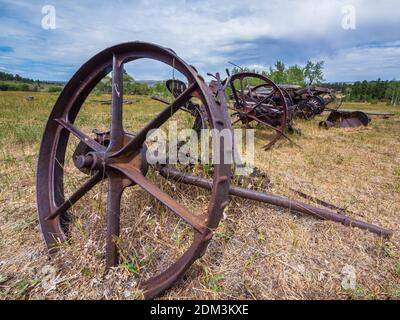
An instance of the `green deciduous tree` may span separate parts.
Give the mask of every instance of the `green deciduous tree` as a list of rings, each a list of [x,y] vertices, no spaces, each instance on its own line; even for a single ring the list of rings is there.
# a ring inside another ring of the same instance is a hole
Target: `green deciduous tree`
[[[291,66],[287,69],[286,74],[286,80],[288,84],[293,84],[303,86],[305,85],[305,79],[304,72],[303,68],[302,68],[296,64],[296,65]]]
[[[324,81],[323,75],[324,61],[319,61],[315,62],[315,63],[310,60],[309,60],[303,70],[305,78],[308,84],[320,83]]]
[[[278,84],[282,84],[287,83],[287,73],[285,64],[281,61],[277,61],[274,66],[275,67],[270,67],[269,73],[269,77],[270,77],[272,81]]]

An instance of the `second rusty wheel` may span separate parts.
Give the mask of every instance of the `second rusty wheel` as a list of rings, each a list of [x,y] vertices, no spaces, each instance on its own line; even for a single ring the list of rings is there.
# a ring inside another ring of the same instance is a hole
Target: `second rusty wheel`
[[[221,130],[229,128],[228,121],[220,110],[221,106],[217,105],[209,88],[195,70],[181,59],[170,49],[144,42],[130,42],[111,47],[99,53],[83,65],[67,84],[58,99],[51,113],[45,129],[40,149],[37,172],[37,203],[40,226],[45,243],[52,253],[69,238],[69,231],[74,222],[74,216],[70,212],[72,207],[81,201],[89,191],[99,183],[108,183],[105,216],[106,225],[105,238],[105,258],[107,267],[117,266],[119,262],[118,239],[120,232],[121,199],[126,188],[132,187],[147,194],[167,212],[172,212],[189,226],[194,234],[187,248],[169,265],[162,265],[162,271],[153,274],[147,278],[139,280],[139,288],[143,290],[145,298],[152,298],[170,287],[187,269],[198,258],[203,255],[227,204],[230,172],[230,164],[214,164],[213,177],[213,186],[204,211],[192,210],[169,194],[149,178],[150,172],[146,157],[146,138],[150,130],[159,128],[171,119],[191,97],[195,97],[203,104],[207,114],[210,128]],[[176,69],[186,77],[187,87],[174,101],[134,133],[129,133],[124,129],[123,104],[123,79],[124,65],[131,61],[141,61],[142,58],[160,62]],[[112,84],[110,126],[103,134],[97,132],[94,138],[75,123],[85,101],[97,84],[112,71]],[[67,150],[72,137],[79,142],[79,148],[73,151],[73,165],[78,169],[80,175],[86,174],[86,180],[69,197],[65,197],[66,177],[72,171],[66,168],[71,156]],[[214,150],[223,160],[224,152],[224,139],[220,139],[220,149]],[[155,179],[161,179],[154,173]]]
[[[291,117],[288,108],[288,102],[280,88],[276,84],[266,77],[257,73],[247,72],[243,72],[231,76],[228,80],[233,99],[233,105],[232,109],[236,112],[233,115],[238,118],[232,122],[235,123],[240,121],[245,124],[255,122],[263,126],[272,130],[274,134],[270,140],[264,146],[265,151],[269,149],[283,136],[286,136],[285,131],[288,125],[288,121]]]

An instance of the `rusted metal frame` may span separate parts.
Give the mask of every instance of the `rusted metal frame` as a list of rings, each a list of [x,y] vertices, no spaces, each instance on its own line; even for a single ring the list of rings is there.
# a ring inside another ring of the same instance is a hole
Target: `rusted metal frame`
[[[274,91],[273,93],[270,93],[272,94],[265,97],[258,101],[259,102],[254,101],[255,105],[250,107],[250,110],[245,112],[245,113],[249,113],[256,110],[257,108],[263,104],[264,104],[267,99],[270,99],[270,96],[273,95]]]
[[[276,91],[271,84],[267,83],[263,83],[263,84],[258,85],[250,89],[249,92],[255,92],[257,96],[257,97],[261,95],[262,98],[263,94],[257,94],[257,89],[267,86],[272,87],[272,92],[265,95],[265,100],[263,100],[256,102],[260,104],[266,102],[264,101],[272,96],[276,93]],[[283,91],[280,87],[279,89],[283,92]]]
[[[218,73],[217,72],[218,78],[211,74],[207,74],[217,79],[217,85],[221,87],[223,91],[226,87],[226,86],[230,85],[233,94],[237,105],[241,105],[240,101],[235,93],[236,93],[236,89],[234,86],[234,81],[230,81],[235,75],[230,76],[228,72],[228,78],[221,80]],[[245,115],[253,111],[262,104],[269,98],[273,95],[275,91],[273,91],[273,92],[261,100],[256,100],[252,95],[248,97],[251,98],[256,105],[248,108],[252,110],[246,111],[240,111],[236,109],[229,107],[231,109],[236,111],[242,115],[246,116]],[[246,95],[244,92],[242,82],[243,78],[240,78],[241,82],[241,89],[242,101],[246,101]],[[221,91],[217,91],[216,95],[219,95]],[[250,93],[251,89],[251,87],[249,90]],[[261,84],[264,85],[268,85],[266,84]]]
[[[286,115],[287,121],[287,126],[291,127],[291,125],[293,114],[293,100],[289,93],[285,89],[278,85],[279,90],[280,89],[284,96],[283,99],[285,99],[285,95],[288,99],[289,103],[289,105],[287,105],[287,117]],[[266,83],[262,83],[252,88],[253,91],[257,92],[257,90],[263,87],[272,87],[272,92],[267,95],[267,97],[269,97],[273,96],[276,92],[276,91],[271,84]],[[254,109],[256,107],[255,105]]]
[[[280,129],[273,126],[257,118],[257,117],[250,114],[246,112],[242,112],[232,107],[228,107],[228,109],[229,109],[236,112],[241,115],[251,118],[253,120],[257,121],[262,124],[273,130],[274,130],[284,135],[284,134]],[[291,139],[286,136],[285,137],[290,140]]]
[[[262,80],[267,84],[268,84],[277,92],[279,96],[282,101],[282,115],[279,128],[272,126],[277,133],[273,139],[269,143],[264,146],[264,150],[268,150],[279,140],[281,136],[288,137],[282,134],[286,128],[288,124],[287,125],[288,110],[284,96],[280,88],[267,78],[261,75],[253,73],[247,72],[242,72],[244,73],[237,74],[230,76],[226,83],[230,84],[234,98],[237,104],[240,105],[239,98],[237,95],[236,90],[233,84],[236,79],[242,80],[247,77],[255,77]],[[264,125],[267,123],[261,120],[256,117],[252,117],[246,113],[247,118],[257,121]],[[237,112],[240,112],[239,108],[234,110]],[[267,127],[272,127],[268,123]]]
[[[351,226],[367,230],[380,236],[385,237],[390,237],[393,233],[392,231],[360,220],[354,219],[325,208],[319,208],[290,199],[285,197],[264,192],[259,192],[234,186],[229,186],[229,194],[240,197],[270,204],[301,213],[313,216],[319,219],[339,222],[347,226]],[[212,188],[212,181],[197,176],[193,176],[165,166],[159,168],[160,174],[166,178],[174,180],[182,183],[196,186],[201,188],[208,189]]]
[[[292,97],[288,90],[283,86],[281,85],[277,85],[278,87],[284,95],[288,98],[291,107],[292,105],[293,107],[294,103]],[[256,86],[251,89],[256,92],[258,89],[267,86],[272,86],[269,84],[260,84]]]
[[[294,141],[278,128],[275,127],[267,123],[252,115],[245,113],[245,116],[248,117],[253,120],[260,123],[269,128],[278,132],[284,137],[297,147],[301,148],[301,146],[300,146],[294,142]],[[266,150],[272,146],[272,145],[277,141],[273,140],[271,142],[264,146],[264,150],[265,148]],[[237,112],[239,111],[231,107],[228,107],[228,108]]]
[[[234,85],[234,80],[232,80],[233,76],[231,76],[227,81],[229,84],[231,88],[232,92],[233,95],[237,105],[243,107],[241,101],[244,101],[244,97],[243,90],[242,91],[243,86],[242,79],[239,79],[240,81],[241,90],[242,100],[239,100],[239,98],[237,94],[237,91]]]
[[[218,99],[219,101],[219,105],[221,109],[221,112],[225,119],[229,119],[229,114],[228,110],[229,108],[226,102],[225,93],[225,89],[224,82],[225,84],[229,81],[226,79],[222,81],[219,73],[217,72],[215,76],[213,76],[216,80],[216,91],[215,95]],[[232,137],[232,144],[234,160],[234,165],[235,163],[236,168],[243,168],[244,166],[241,155],[240,155]],[[230,122],[232,121],[227,121],[229,130],[233,130],[233,123]]]

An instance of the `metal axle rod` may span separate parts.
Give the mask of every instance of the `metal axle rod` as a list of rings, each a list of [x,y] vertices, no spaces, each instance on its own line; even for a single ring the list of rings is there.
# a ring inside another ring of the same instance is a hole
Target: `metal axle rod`
[[[392,235],[392,231],[363,221],[351,218],[328,209],[315,207],[286,197],[264,192],[259,192],[234,186],[229,186],[229,194],[231,195],[266,203],[316,217],[318,219],[335,221],[343,224],[343,225],[356,227],[367,230],[380,236],[388,238]],[[212,181],[199,177],[190,175],[179,171],[173,168],[164,166],[157,169],[163,177],[187,184],[210,190],[212,187]]]

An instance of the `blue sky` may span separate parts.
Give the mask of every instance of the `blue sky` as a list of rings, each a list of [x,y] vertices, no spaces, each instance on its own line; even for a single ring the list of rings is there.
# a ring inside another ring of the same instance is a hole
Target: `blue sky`
[[[400,2],[396,0],[335,0],[271,1],[202,0],[154,1],[148,0],[126,1],[72,1],[0,0],[0,71],[5,71],[36,79],[66,81],[88,59],[102,49],[121,42],[137,40],[153,42],[171,48],[189,63],[194,65],[203,76],[208,72],[222,72],[229,66],[228,61],[252,68],[266,69],[278,59],[288,64],[305,64],[308,59],[325,61],[325,77],[327,81],[345,81],[400,78]],[[154,63],[135,63],[128,70],[137,79],[164,79],[171,77],[171,70]],[[53,5],[56,10],[56,30],[44,30],[41,25],[42,9],[46,5]],[[356,30],[344,30],[341,24],[343,17],[342,8],[348,4],[355,8]]]

